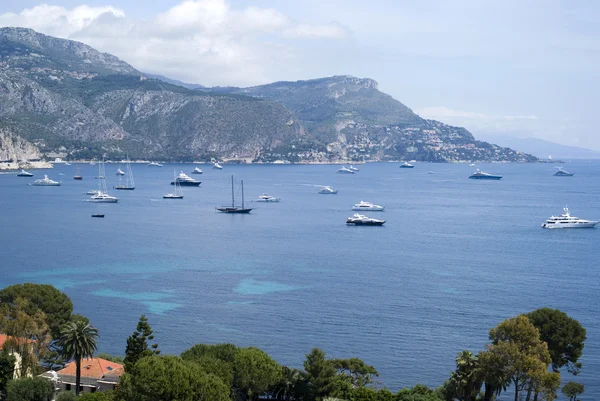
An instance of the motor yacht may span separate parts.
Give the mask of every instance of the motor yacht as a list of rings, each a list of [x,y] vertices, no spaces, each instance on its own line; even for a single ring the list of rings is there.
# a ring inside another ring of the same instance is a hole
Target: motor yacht
[[[407,162],[402,163],[399,167],[402,168],[414,168],[414,165],[411,164]]]
[[[125,174],[126,173],[119,168],[116,173],[117,176],[124,176]]]
[[[338,171],[337,169],[337,173],[342,174],[355,174],[355,171],[345,167],[346,166],[342,166]]]
[[[147,165],[150,167],[163,167],[163,165],[157,162],[151,162]]]
[[[32,183],[29,185],[38,186],[60,186],[62,182],[51,180],[53,179],[49,179],[47,175],[44,175],[44,177],[45,178],[36,180]]]
[[[318,192],[320,194],[337,194],[338,191],[337,190],[333,189],[329,186],[324,186],[320,188]]]
[[[554,229],[561,228],[592,228],[600,222],[581,219],[570,214],[569,210],[566,206],[563,210],[563,214],[559,216],[551,216],[546,222],[542,224],[542,228]]]
[[[22,169],[17,175],[19,177],[32,177],[35,175]]]
[[[176,182],[181,186],[198,186],[202,183],[201,182],[192,178],[187,175],[182,171],[181,171],[179,175],[175,178],[175,180],[171,182],[171,185],[175,185],[175,181]]]
[[[483,172],[479,169],[477,169],[477,171],[468,177],[471,179],[480,179],[495,180],[499,180],[503,177],[499,175],[495,175]]]
[[[263,193],[263,194],[260,195],[256,201],[257,202],[262,202],[271,203],[280,202],[280,198],[277,198]]]
[[[90,190],[85,193],[88,195],[96,195],[100,193],[102,191],[95,189],[91,190]]]
[[[98,191],[98,193],[90,197],[88,201],[90,202],[99,203],[117,203],[119,199],[116,197],[100,191]]]
[[[192,174],[203,174],[202,170],[200,168],[196,167],[192,172]]]
[[[473,167],[477,166],[473,163],[472,163],[468,166]]]
[[[362,200],[357,204],[355,204],[352,208],[352,210],[357,211],[384,211],[385,207],[384,206],[376,205],[370,202],[362,201]]]
[[[359,170],[359,168],[357,168],[352,165],[351,165],[347,168],[353,171],[358,172]]]
[[[347,225],[366,226],[380,226],[384,224],[386,220],[381,220],[370,218],[364,215],[359,214],[357,213],[347,219],[346,223]]]
[[[556,168],[559,169],[552,175],[562,177],[570,177],[574,175],[574,173],[570,173],[562,169],[564,168],[561,167]]]
[[[213,169],[215,169],[222,170],[223,168],[218,162],[214,162],[213,165]]]

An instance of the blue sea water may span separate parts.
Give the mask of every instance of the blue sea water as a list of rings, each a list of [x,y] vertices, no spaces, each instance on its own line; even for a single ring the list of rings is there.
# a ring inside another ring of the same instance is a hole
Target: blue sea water
[[[437,387],[453,371],[455,355],[463,349],[480,350],[485,346],[489,329],[509,317],[544,306],[559,308],[580,321],[588,331],[581,374],[576,380],[586,384],[585,399],[600,399],[599,246],[600,230],[542,230],[540,224],[567,204],[575,215],[590,219],[600,219],[600,161],[576,161],[565,166],[575,177],[553,177],[554,164],[497,164],[480,166],[484,171],[505,175],[501,181],[467,180],[473,168],[466,165],[417,163],[415,169],[400,169],[394,163],[364,164],[356,175],[336,175],[337,165],[227,165],[221,172],[202,165],[201,188],[184,188],[184,200],[162,200],[162,194],[172,190],[173,169],[191,172],[193,165],[166,165],[162,169],[133,164],[136,191],[109,191],[121,198],[118,204],[93,204],[85,202],[87,190],[95,188],[97,171],[94,166],[81,165],[84,181],[72,181],[75,167],[60,165],[52,170],[34,172],[64,181],[61,187],[28,187],[30,179],[0,173],[0,287],[27,281],[52,284],[70,295],[78,312],[88,316],[100,331],[100,351],[121,355],[141,313],[147,314],[163,353],[178,353],[197,343],[231,342],[241,346],[259,346],[281,363],[298,367],[312,347],[322,347],[329,357],[359,357],[378,368],[382,384],[393,390],[419,383]],[[387,220],[384,227],[349,227],[344,224],[352,205],[362,199],[386,206],[386,212],[369,214]],[[230,202],[230,175],[245,182],[246,203],[255,208],[250,215],[215,214],[215,207]],[[278,205],[250,202],[263,192],[283,199]],[[117,164],[106,164],[108,186],[115,185]],[[339,190],[337,195],[317,195],[317,185],[330,185]],[[91,219],[93,213],[105,213],[105,219]],[[565,373],[563,382],[574,379]]]

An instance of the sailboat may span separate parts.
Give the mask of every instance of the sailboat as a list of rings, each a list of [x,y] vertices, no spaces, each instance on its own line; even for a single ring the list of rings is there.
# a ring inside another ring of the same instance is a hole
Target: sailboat
[[[133,190],[135,189],[135,185],[131,167],[130,161],[127,157],[126,168],[126,173],[123,173],[126,175],[126,179],[124,185],[122,182],[122,174],[119,174],[119,183],[113,187],[115,188],[113,189],[120,190]],[[120,168],[119,171],[121,171]]]
[[[163,195],[163,199],[183,199],[183,192],[181,186],[180,181],[176,179],[176,173],[174,169],[174,185],[175,189],[174,193],[168,193]]]
[[[241,206],[235,206],[234,191],[234,187],[233,174],[231,177],[231,186],[232,202],[231,206],[224,206],[216,208],[217,211],[225,213],[239,213],[248,214],[253,209],[244,207],[244,199],[243,180],[241,181],[242,197],[242,202]]]
[[[103,161],[99,163],[99,175],[98,192],[94,195],[89,198],[89,202],[100,203],[117,203],[119,199],[115,197],[108,194],[105,179],[105,174],[104,163]]]
[[[81,175],[80,171],[80,167],[79,164],[77,164],[75,170],[75,174],[73,178],[75,180],[81,180],[84,178]]]

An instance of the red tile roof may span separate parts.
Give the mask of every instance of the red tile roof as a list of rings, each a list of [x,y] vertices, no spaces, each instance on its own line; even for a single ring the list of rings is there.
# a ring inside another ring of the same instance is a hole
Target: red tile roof
[[[81,360],[81,376],[98,380],[102,379],[105,375],[113,377],[115,376],[119,377],[124,373],[124,368],[122,364],[116,363],[100,358],[87,358]],[[66,376],[76,376],[76,364],[74,361],[69,363],[61,370],[57,372],[59,375]]]
[[[4,345],[9,338],[11,338],[11,337],[4,334],[0,333],[0,350],[2,350],[4,346]],[[30,343],[34,342],[34,340],[27,340],[28,343]],[[25,340],[21,338],[20,340],[24,342]]]

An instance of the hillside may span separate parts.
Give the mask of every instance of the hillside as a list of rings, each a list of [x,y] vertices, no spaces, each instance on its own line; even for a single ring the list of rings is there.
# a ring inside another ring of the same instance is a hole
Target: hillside
[[[552,155],[554,159],[596,159],[600,158],[600,151],[597,151],[581,147],[564,145],[557,143],[537,138],[525,137],[527,138],[520,138],[512,136],[487,133],[481,133],[480,136],[487,141],[504,146],[506,146],[526,152],[541,158],[546,159],[548,155]]]
[[[439,162],[470,160],[506,161],[533,161],[534,157],[478,141],[465,129],[422,119],[401,103],[377,89],[377,83],[373,80],[342,76],[295,82],[281,82],[249,88],[198,88],[194,90],[167,82],[165,77],[151,78],[115,57],[78,42],[50,37],[25,28],[0,28],[0,119],[23,139],[31,143],[43,154],[62,153],[68,158],[124,157],[187,161],[213,158],[253,160],[259,162],[282,160],[293,162],[322,162],[413,159]]]

